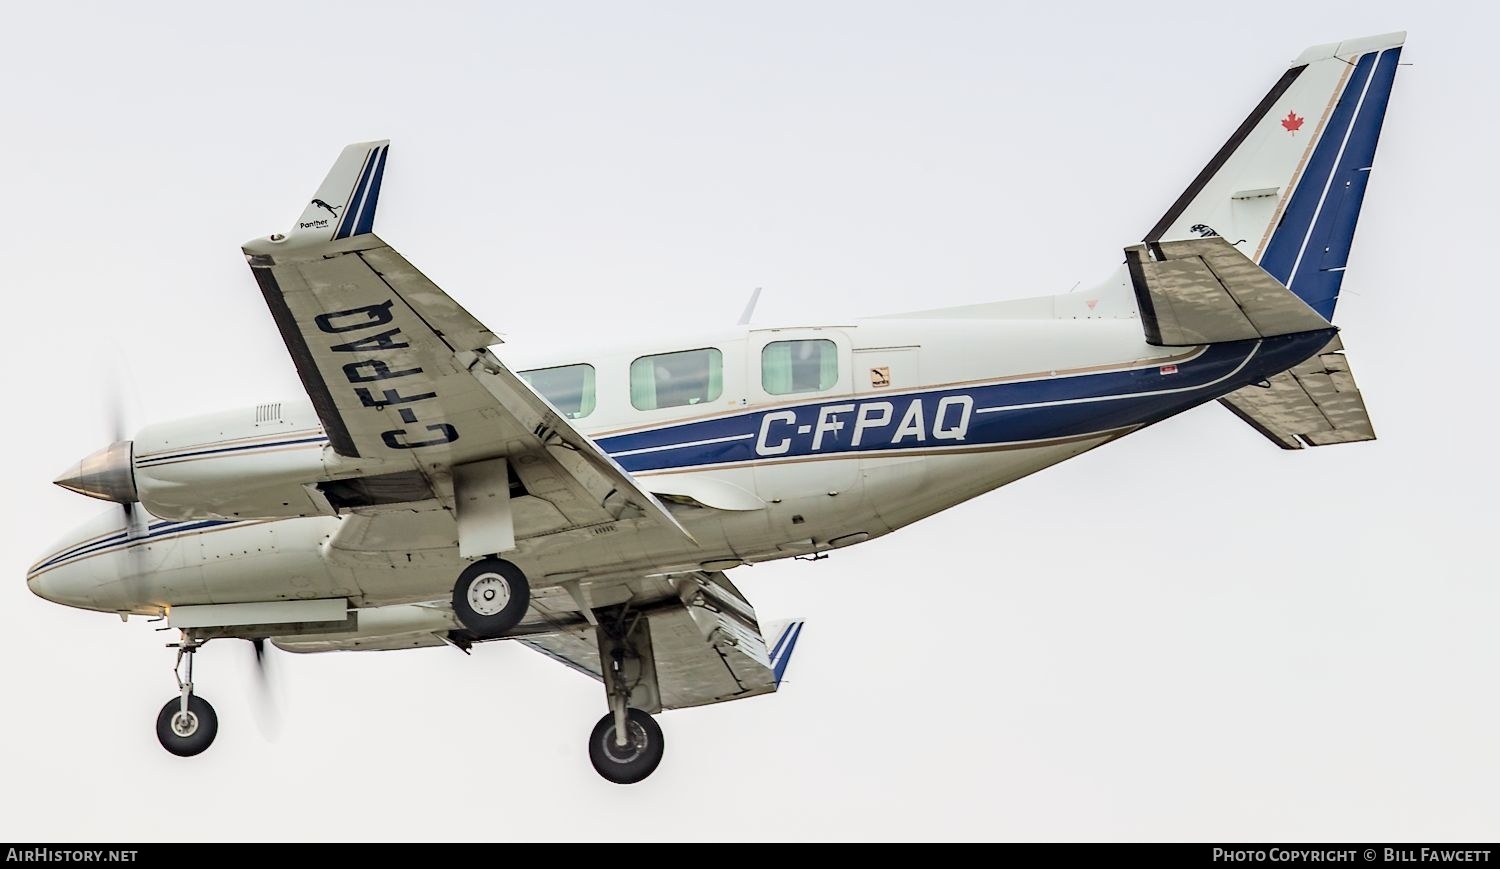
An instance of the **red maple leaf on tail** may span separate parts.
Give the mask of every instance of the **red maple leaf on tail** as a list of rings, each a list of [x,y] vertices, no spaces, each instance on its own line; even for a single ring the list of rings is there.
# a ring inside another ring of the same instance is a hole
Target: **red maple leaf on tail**
[[[1305,118],[1297,115],[1292,111],[1289,110],[1287,117],[1280,121],[1281,125],[1289,132],[1295,134],[1303,125]]]

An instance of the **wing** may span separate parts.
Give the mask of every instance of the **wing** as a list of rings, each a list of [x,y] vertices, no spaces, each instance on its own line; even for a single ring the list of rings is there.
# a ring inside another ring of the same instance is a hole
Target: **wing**
[[[641,633],[631,639],[643,658],[644,673],[635,687],[631,704],[649,712],[712,704],[776,691],[801,631],[802,621],[787,622],[768,643],[750,604],[722,572],[696,572],[671,578],[678,593],[670,599],[636,608],[613,608],[598,611],[599,626],[579,625],[524,637],[521,642],[549,657],[602,682],[606,677],[601,668],[601,649],[608,646],[613,620],[630,624],[630,629]]]
[[[291,232],[249,242],[243,250],[335,453],[345,458],[340,475],[350,480],[327,491],[336,508],[351,510],[436,498],[455,513],[461,552],[465,557],[505,551],[516,546],[511,495],[539,495],[549,504],[541,521],[531,522],[525,533],[548,534],[635,517],[686,533],[661,503],[486,349],[500,341],[493,333],[372,232],[389,145],[382,141],[348,146]]]

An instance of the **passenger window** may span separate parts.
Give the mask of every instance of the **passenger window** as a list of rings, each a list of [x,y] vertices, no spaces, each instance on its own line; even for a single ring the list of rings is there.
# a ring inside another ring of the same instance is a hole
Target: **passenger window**
[[[699,404],[718,400],[722,394],[722,353],[719,349],[705,348],[643,357],[635,360],[630,367],[630,389],[632,405],[640,411]]]
[[[595,368],[588,364],[570,365],[519,372],[520,376],[564,415],[571,419],[581,419],[592,413],[596,406]]]
[[[824,339],[783,341],[768,343],[762,351],[762,384],[767,393],[775,395],[822,391],[832,388],[838,379],[838,351],[834,342]]]

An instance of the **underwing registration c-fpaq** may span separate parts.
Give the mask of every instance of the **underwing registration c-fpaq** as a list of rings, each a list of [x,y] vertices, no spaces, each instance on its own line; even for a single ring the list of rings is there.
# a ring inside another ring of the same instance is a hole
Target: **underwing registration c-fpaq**
[[[1283,449],[1373,440],[1374,432],[1333,319],[1405,35],[1391,34],[1313,47],[1296,59],[1142,241],[1124,246],[1120,268],[1096,288],[1070,294],[776,328],[743,324],[686,337],[639,338],[613,350],[511,354],[490,330],[373,231],[390,149],[384,140],[346,147],[292,229],[244,244],[244,257],[305,389],[306,397],[147,426],[87,457],[56,480],[60,486],[118,505],[68,534],[29,569],[26,582],[39,597],[77,608],[164,619],[175,634],[177,691],[159,712],[156,735],[170,753],[192,757],[213,743],[218,718],[193,681],[193,654],[207,641],[234,638],[298,653],[394,650],[512,640],[600,681],[607,708],[587,742],[593,767],[610,782],[637,783],[657,768],[665,748],[656,713],[777,692],[804,626],[797,620],[767,626],[730,575],[740,566],[823,553],[867,541],[1205,403],[1218,401]]]

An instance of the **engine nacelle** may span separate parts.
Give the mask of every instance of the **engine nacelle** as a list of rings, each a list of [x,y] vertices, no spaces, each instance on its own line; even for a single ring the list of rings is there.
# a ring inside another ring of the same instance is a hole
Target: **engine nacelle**
[[[148,426],[135,437],[133,456],[134,484],[140,502],[154,516],[176,520],[203,518],[242,519],[257,518],[270,519],[334,514],[333,508],[313,487],[329,477],[328,461],[336,461],[309,402],[264,405]]]

